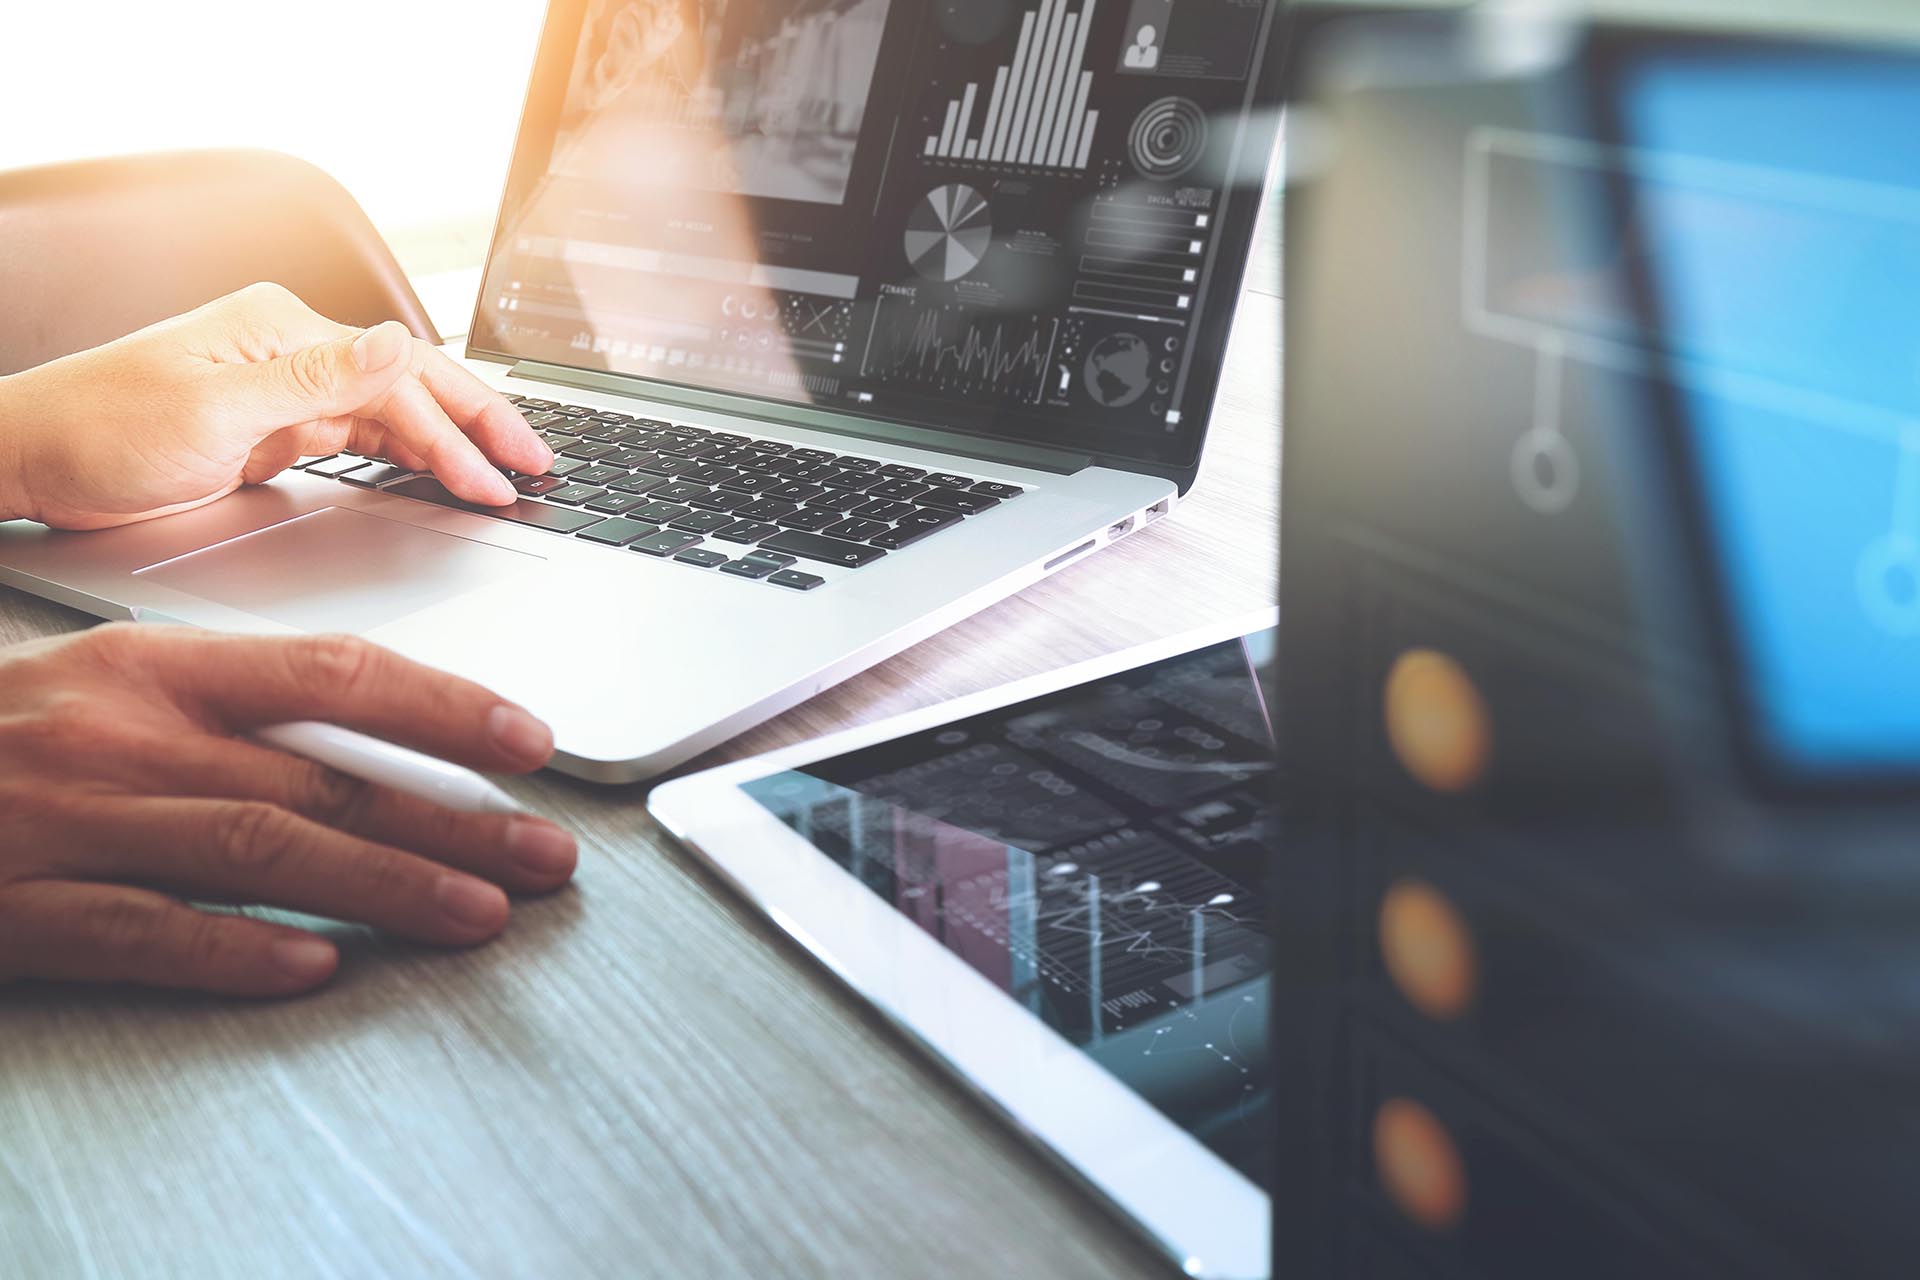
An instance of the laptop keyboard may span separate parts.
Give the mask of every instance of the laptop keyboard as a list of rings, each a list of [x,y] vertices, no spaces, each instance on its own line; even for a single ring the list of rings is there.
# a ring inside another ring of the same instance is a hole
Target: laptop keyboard
[[[585,541],[791,590],[810,591],[828,580],[804,565],[857,569],[923,541],[1022,494],[1020,487],[953,472],[939,472],[655,419],[509,395],[557,456],[546,475],[507,474],[522,497],[510,507],[478,506],[459,499],[433,478],[375,459],[343,454],[300,464],[307,473],[579,538]]]

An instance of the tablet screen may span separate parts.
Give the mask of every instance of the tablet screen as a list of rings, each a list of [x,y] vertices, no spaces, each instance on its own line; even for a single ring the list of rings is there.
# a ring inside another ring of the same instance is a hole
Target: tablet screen
[[[1274,837],[1273,740],[1260,689],[1273,638],[1265,632],[745,784],[750,796],[956,955],[1257,1184],[1264,1185],[1272,1132],[1266,1042],[1268,950],[1263,864]]]

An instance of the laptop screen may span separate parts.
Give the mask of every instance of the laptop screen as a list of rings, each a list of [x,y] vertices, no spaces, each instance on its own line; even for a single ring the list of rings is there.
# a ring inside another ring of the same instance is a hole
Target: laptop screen
[[[1196,457],[1213,397],[1274,133],[1273,113],[1260,110],[1275,0],[797,0],[557,0],[551,10],[472,328],[472,353],[630,375],[667,383],[1141,461],[1181,465]]]

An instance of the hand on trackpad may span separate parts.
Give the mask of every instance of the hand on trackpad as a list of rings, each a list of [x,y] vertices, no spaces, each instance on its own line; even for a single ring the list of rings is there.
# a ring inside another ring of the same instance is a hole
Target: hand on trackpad
[[[143,579],[303,631],[367,631],[481,587],[491,585],[545,563],[541,557],[343,508],[327,508],[137,571]]]

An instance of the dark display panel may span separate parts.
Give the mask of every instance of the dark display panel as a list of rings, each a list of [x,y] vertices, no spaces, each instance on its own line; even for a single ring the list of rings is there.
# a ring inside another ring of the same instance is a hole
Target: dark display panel
[[[1268,943],[1261,879],[1273,834],[1273,747],[1257,675],[1272,657],[1272,636],[1265,634],[1199,651],[746,785],[751,796],[1007,994],[1256,1182],[1264,1182],[1272,1121],[1266,1030]]]
[[[1175,464],[1193,459],[1209,412],[1276,125],[1263,78],[1275,0],[797,0],[588,0],[554,6],[473,329],[473,350],[1030,442]]]

